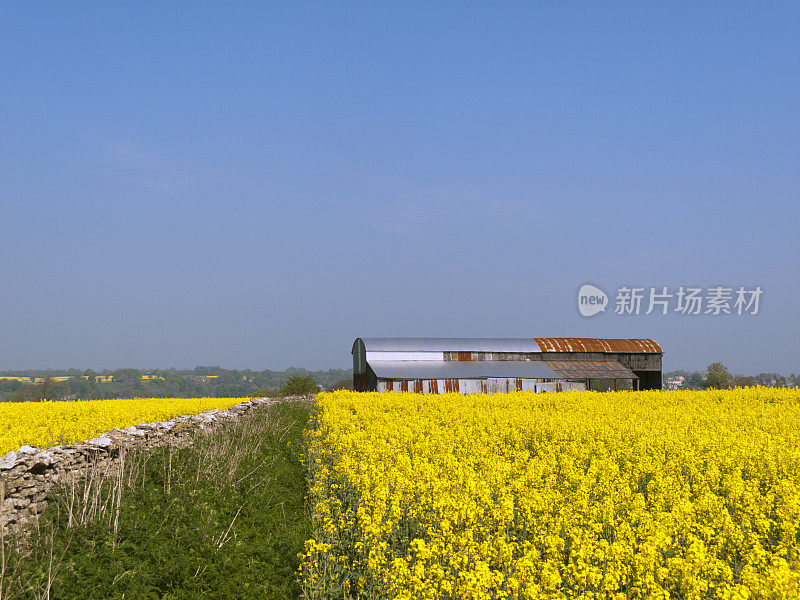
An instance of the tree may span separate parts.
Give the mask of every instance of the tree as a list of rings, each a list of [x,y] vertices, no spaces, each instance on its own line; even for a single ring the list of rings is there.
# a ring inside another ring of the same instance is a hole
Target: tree
[[[732,387],[735,380],[726,367],[720,362],[711,363],[707,368],[707,384],[709,388],[718,389],[726,389]]]
[[[35,385],[32,387],[37,388],[38,395],[40,400],[50,400],[53,398],[51,396],[53,391],[54,383],[51,377],[49,375],[44,378],[43,382],[39,385]]]
[[[702,374],[698,372],[692,372],[686,379],[685,387],[688,389],[697,390],[701,390],[706,388],[706,382],[703,378]]]
[[[332,391],[335,390],[348,390],[352,391],[354,389],[352,377],[348,379],[344,379],[334,382],[327,388]]]
[[[31,384],[27,384],[13,391],[10,398],[11,402],[20,402],[37,401],[41,399],[35,394],[34,386]]]
[[[758,385],[758,384],[755,378],[751,376],[744,376],[740,375],[735,377],[734,382],[735,387],[750,387]]]
[[[69,394],[74,396],[79,399],[90,399],[92,396],[92,389],[93,385],[92,382],[81,377],[72,377],[67,382],[69,390]]]
[[[285,384],[279,390],[281,396],[303,395],[318,393],[319,388],[312,375],[300,376],[302,375],[293,375],[288,378]]]
[[[123,369],[119,369],[113,373],[113,381],[123,383],[137,383],[141,381],[141,373],[139,370],[131,368],[127,368]]]

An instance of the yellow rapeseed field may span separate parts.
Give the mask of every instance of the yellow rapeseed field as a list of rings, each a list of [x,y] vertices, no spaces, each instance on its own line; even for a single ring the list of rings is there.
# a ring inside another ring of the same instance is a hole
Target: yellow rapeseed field
[[[11,376],[0,376],[0,380],[19,381],[25,383],[42,383],[46,381],[47,377]],[[113,375],[94,375],[93,378],[95,382],[111,382],[115,379]],[[52,382],[61,382],[71,380],[72,376],[50,376],[49,379]],[[142,380],[164,380],[163,376],[149,374],[145,374],[140,376]],[[81,374],[80,378],[88,380],[89,376]],[[216,374],[208,377],[218,377]]]
[[[142,398],[134,399],[94,400],[67,402],[0,402],[0,455],[24,445],[44,447],[61,443],[84,440],[108,430],[146,422],[166,420],[179,415],[194,414],[215,408],[224,409],[241,402],[242,398]]]
[[[309,470],[313,538],[307,542],[300,571],[307,598],[481,599],[490,598],[687,598],[800,598],[800,390],[749,388],[722,391],[576,392],[481,395],[335,392],[318,396],[318,411],[310,423],[306,458]]]

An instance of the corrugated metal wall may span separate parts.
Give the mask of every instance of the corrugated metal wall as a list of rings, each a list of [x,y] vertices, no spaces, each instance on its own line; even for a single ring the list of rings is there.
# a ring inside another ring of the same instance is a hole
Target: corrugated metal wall
[[[585,383],[581,382],[560,381],[556,382],[551,381],[547,382],[535,379],[511,378],[488,378],[484,380],[478,379],[390,380],[378,379],[377,392],[389,391],[421,393],[425,394],[456,393],[505,393],[524,390],[535,392],[549,392],[586,389]]]

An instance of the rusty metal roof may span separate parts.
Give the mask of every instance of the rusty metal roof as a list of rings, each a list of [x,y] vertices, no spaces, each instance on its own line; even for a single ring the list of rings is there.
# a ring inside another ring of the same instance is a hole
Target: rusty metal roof
[[[549,366],[558,373],[559,378],[574,379],[598,378],[603,379],[637,379],[637,376],[629,369],[616,361],[568,361],[543,361]]]
[[[542,352],[589,352],[612,353],[662,353],[663,351],[658,343],[651,339],[612,339],[590,338],[533,338],[538,344]]]

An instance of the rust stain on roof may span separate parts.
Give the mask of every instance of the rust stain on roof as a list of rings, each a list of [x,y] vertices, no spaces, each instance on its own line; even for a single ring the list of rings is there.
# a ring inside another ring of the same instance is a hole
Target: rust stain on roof
[[[590,352],[613,353],[663,353],[662,349],[658,343],[651,339],[612,339],[590,338],[532,338],[537,342],[543,352]]]

